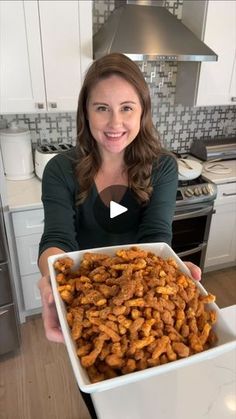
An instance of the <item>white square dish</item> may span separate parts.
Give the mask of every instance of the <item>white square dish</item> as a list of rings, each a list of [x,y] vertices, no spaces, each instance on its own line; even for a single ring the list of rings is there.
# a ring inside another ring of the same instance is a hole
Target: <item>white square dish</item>
[[[80,361],[76,353],[76,346],[71,336],[71,332],[66,319],[66,309],[64,303],[61,298],[57,288],[56,273],[53,265],[55,261],[61,257],[67,256],[73,259],[74,263],[73,269],[77,269],[85,252],[104,253],[110,255],[114,255],[117,250],[130,248],[131,246],[135,246],[154,253],[164,259],[171,258],[175,259],[181,271],[190,276],[189,270],[170,247],[164,243],[143,243],[134,245],[126,245],[98,248],[60,254],[49,257],[48,262],[52,288],[58,315],[65,342],[71,363],[78,385],[83,392],[90,393],[111,389],[116,387],[134,382],[150,377],[168,372],[184,366],[193,364],[216,356],[222,353],[230,350],[236,347],[236,334],[234,336],[224,321],[219,308],[214,302],[208,305],[210,309],[214,309],[217,313],[217,320],[214,329],[218,337],[218,341],[214,347],[199,353],[165,364],[149,368],[95,383],[91,383],[86,371],[81,365]],[[206,291],[200,283],[196,282],[201,294],[206,295]]]

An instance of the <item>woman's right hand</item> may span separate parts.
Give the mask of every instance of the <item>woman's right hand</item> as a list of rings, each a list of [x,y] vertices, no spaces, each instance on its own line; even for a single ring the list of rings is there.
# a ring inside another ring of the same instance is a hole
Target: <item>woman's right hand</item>
[[[49,279],[49,276],[43,276],[40,280],[38,284],[39,290],[40,290],[43,307],[42,315],[44,326],[46,336],[48,340],[55,342],[64,342],[64,338],[61,330],[55,304],[51,287]]]

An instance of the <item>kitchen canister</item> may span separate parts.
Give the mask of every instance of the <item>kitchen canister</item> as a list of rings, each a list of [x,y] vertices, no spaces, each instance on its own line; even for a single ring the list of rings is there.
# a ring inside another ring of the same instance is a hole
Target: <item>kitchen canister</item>
[[[15,121],[10,123],[8,128],[0,130],[0,140],[1,150],[5,174],[8,180],[23,180],[31,178],[34,176],[34,171],[32,150],[30,130],[22,128],[17,125]]]

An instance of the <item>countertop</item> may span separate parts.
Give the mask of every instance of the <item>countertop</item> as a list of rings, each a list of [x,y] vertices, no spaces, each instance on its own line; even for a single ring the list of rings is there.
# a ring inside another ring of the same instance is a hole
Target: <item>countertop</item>
[[[35,176],[30,179],[26,180],[14,181],[6,180],[6,189],[8,204],[10,211],[17,211],[29,209],[35,209],[42,208],[41,195],[41,181]],[[236,182],[236,160],[226,160],[213,163],[210,164],[218,164],[212,170],[216,170],[222,173],[215,174],[204,169],[209,166],[210,162],[201,162],[203,165],[203,170],[202,175],[208,180],[212,181],[217,184],[221,184],[231,182]],[[226,171],[229,173],[225,173],[225,169],[229,169]]]
[[[197,419],[235,419],[236,415],[236,349],[215,358],[207,360],[195,365],[181,368],[181,369],[125,386],[92,395],[93,402],[99,419]],[[231,328],[234,334],[236,329],[236,305],[221,310],[225,320]]]
[[[26,180],[14,181],[10,180],[6,180],[6,189],[8,204],[10,211],[17,211],[29,209],[35,209],[42,208],[41,195],[41,181],[35,176]]]
[[[224,161],[206,162],[202,162],[203,164],[203,169],[202,174],[206,179],[211,181],[217,184],[222,184],[232,182],[236,182],[236,160],[226,160]]]

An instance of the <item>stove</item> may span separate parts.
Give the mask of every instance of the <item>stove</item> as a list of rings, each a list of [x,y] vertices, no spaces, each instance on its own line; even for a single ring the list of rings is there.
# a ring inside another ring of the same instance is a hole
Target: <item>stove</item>
[[[214,203],[217,193],[217,186],[212,182],[205,179],[201,176],[193,180],[179,181],[177,190],[176,207],[172,227],[173,236],[172,241],[172,247],[173,249],[181,259],[190,261],[197,265],[203,270],[204,268],[205,259],[207,244],[212,216],[214,212]]]
[[[176,200],[176,205],[177,207],[181,206],[201,203],[213,201],[216,197],[217,193],[217,186],[213,183],[204,179],[201,175],[199,177],[193,180],[179,181],[178,186]]]

